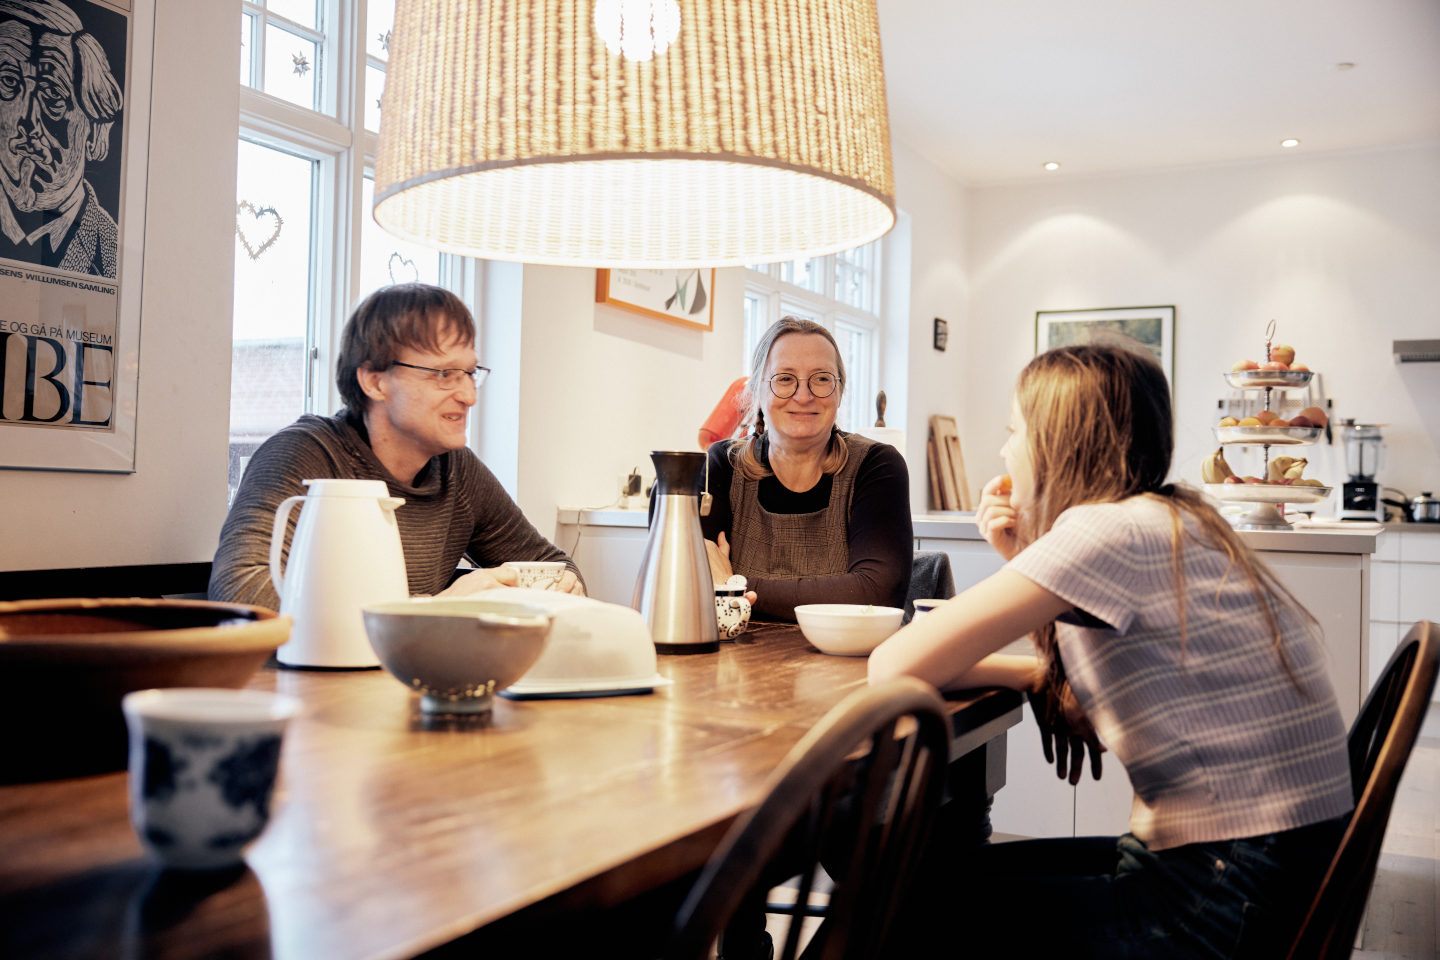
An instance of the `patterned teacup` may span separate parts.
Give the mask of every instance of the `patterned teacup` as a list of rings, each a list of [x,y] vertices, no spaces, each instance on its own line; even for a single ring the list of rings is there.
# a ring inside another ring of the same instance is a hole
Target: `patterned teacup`
[[[732,575],[724,584],[718,583],[714,585],[718,633],[721,639],[733,640],[745,630],[751,614],[751,604],[745,596],[746,588],[746,580],[742,575]]]
[[[268,822],[284,727],[301,706],[295,697],[261,691],[212,688],[171,688],[138,691],[125,695],[122,704],[130,735],[129,788],[131,821],[144,846],[167,867],[194,870],[220,869],[241,864],[243,848],[261,834]]]
[[[542,590],[555,590],[568,566],[563,561],[508,561],[503,564],[517,573],[517,586],[527,588]]]

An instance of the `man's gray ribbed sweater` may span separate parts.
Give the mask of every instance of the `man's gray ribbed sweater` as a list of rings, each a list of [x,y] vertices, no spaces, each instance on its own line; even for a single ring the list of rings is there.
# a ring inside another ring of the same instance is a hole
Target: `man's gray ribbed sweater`
[[[562,560],[580,575],[568,556],[539,533],[476,455],[466,447],[434,457],[411,485],[394,480],[376,457],[362,433],[342,415],[333,417],[306,415],[265,441],[251,458],[221,532],[208,589],[210,600],[250,603],[274,609],[280,605],[269,572],[270,539],[276,511],[285,498],[306,493],[303,480],[317,478],[384,480],[391,494],[406,501],[396,512],[411,594],[435,594],[447,587],[463,554],[479,567],[492,567],[509,560]],[[289,518],[284,551],[286,558],[302,504]]]

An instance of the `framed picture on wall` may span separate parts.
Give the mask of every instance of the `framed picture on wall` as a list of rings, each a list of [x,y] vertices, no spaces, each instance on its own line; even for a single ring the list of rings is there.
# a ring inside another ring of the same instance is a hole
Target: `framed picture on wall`
[[[1122,342],[1140,345],[1153,353],[1161,365],[1173,389],[1174,336],[1175,309],[1174,305],[1140,307],[1053,311],[1036,311],[1035,350],[1036,354],[1055,347],[1092,342]]]
[[[0,3],[0,35],[10,37],[12,60],[28,69],[52,56],[84,64],[85,96],[48,97],[45,84],[23,83],[1,97],[15,102],[0,113],[0,155],[16,161],[0,194],[1,220],[29,223],[17,235],[0,233],[0,424],[0,468],[134,473],[154,19],[154,0],[99,2],[67,0],[62,3]]]
[[[713,330],[715,268],[659,269],[597,269],[596,301],[670,322],[707,331]]]

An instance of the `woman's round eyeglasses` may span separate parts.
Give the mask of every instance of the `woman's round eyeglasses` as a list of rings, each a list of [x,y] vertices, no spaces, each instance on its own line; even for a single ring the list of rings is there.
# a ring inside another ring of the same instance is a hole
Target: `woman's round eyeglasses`
[[[840,379],[837,375],[828,373],[817,373],[805,378],[810,394],[817,399],[827,398],[833,394],[839,385]],[[781,373],[767,379],[772,392],[778,399],[787,399],[796,395],[801,379],[793,375]]]
[[[445,390],[452,390],[459,387],[468,380],[478,389],[485,381],[490,371],[488,367],[478,365],[472,369],[448,368],[442,369],[413,364],[400,361],[392,361],[392,365],[422,371],[430,375],[426,378],[436,387]]]

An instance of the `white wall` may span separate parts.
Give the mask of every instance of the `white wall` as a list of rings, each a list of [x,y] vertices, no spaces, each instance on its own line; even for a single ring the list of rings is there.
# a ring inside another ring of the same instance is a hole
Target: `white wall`
[[[595,269],[528,266],[524,268],[519,366],[518,504],[544,534],[553,535],[557,506],[605,506],[617,500],[619,477],[638,465],[648,484],[654,475],[651,450],[699,450],[698,430],[732,381],[743,374],[743,272],[737,268],[717,270],[714,291],[714,330],[706,332],[595,302]],[[485,317],[485,324],[504,323],[507,318]]]
[[[209,561],[224,514],[230,356],[238,77],[237,8],[231,4],[157,0],[152,94],[148,198],[141,318],[136,470],[135,474],[96,474],[0,470],[0,570]]]
[[[1182,170],[1139,176],[976,190],[970,207],[970,285],[966,409],[960,432],[966,450],[996,451],[1003,439],[1014,377],[1033,352],[1035,311],[1164,304],[1176,305],[1176,477],[1198,482],[1199,459],[1212,448],[1216,402],[1227,390],[1220,376],[1236,359],[1262,357],[1266,322],[1277,319],[1277,341],[1295,345],[1298,359],[1321,373],[1337,417],[1386,423],[1387,461],[1379,480],[1411,494],[1440,487],[1440,363],[1397,366],[1392,359],[1393,339],[1440,337],[1440,143],[1371,152],[1304,156],[1251,165]],[[1345,480],[1337,434],[1334,450],[1308,449],[1320,463],[1308,473],[1335,484]],[[990,455],[989,470],[999,470],[998,455]],[[983,458],[968,458],[973,476]]]
[[[974,454],[963,429],[967,418],[966,384],[971,366],[968,327],[967,238],[965,228],[969,215],[969,193],[902,142],[893,143],[897,204],[908,216],[910,269],[907,302],[889,320],[903,318],[909,341],[903,345],[908,366],[907,398],[904,424],[886,422],[906,429],[906,458],[909,466],[912,511],[923,512],[930,508],[926,447],[931,415],[953,415],[961,427],[962,447],[972,494],[983,480],[971,465]],[[946,319],[950,339],[944,352],[933,349],[933,319]],[[898,392],[903,388],[882,383],[887,391]]]

